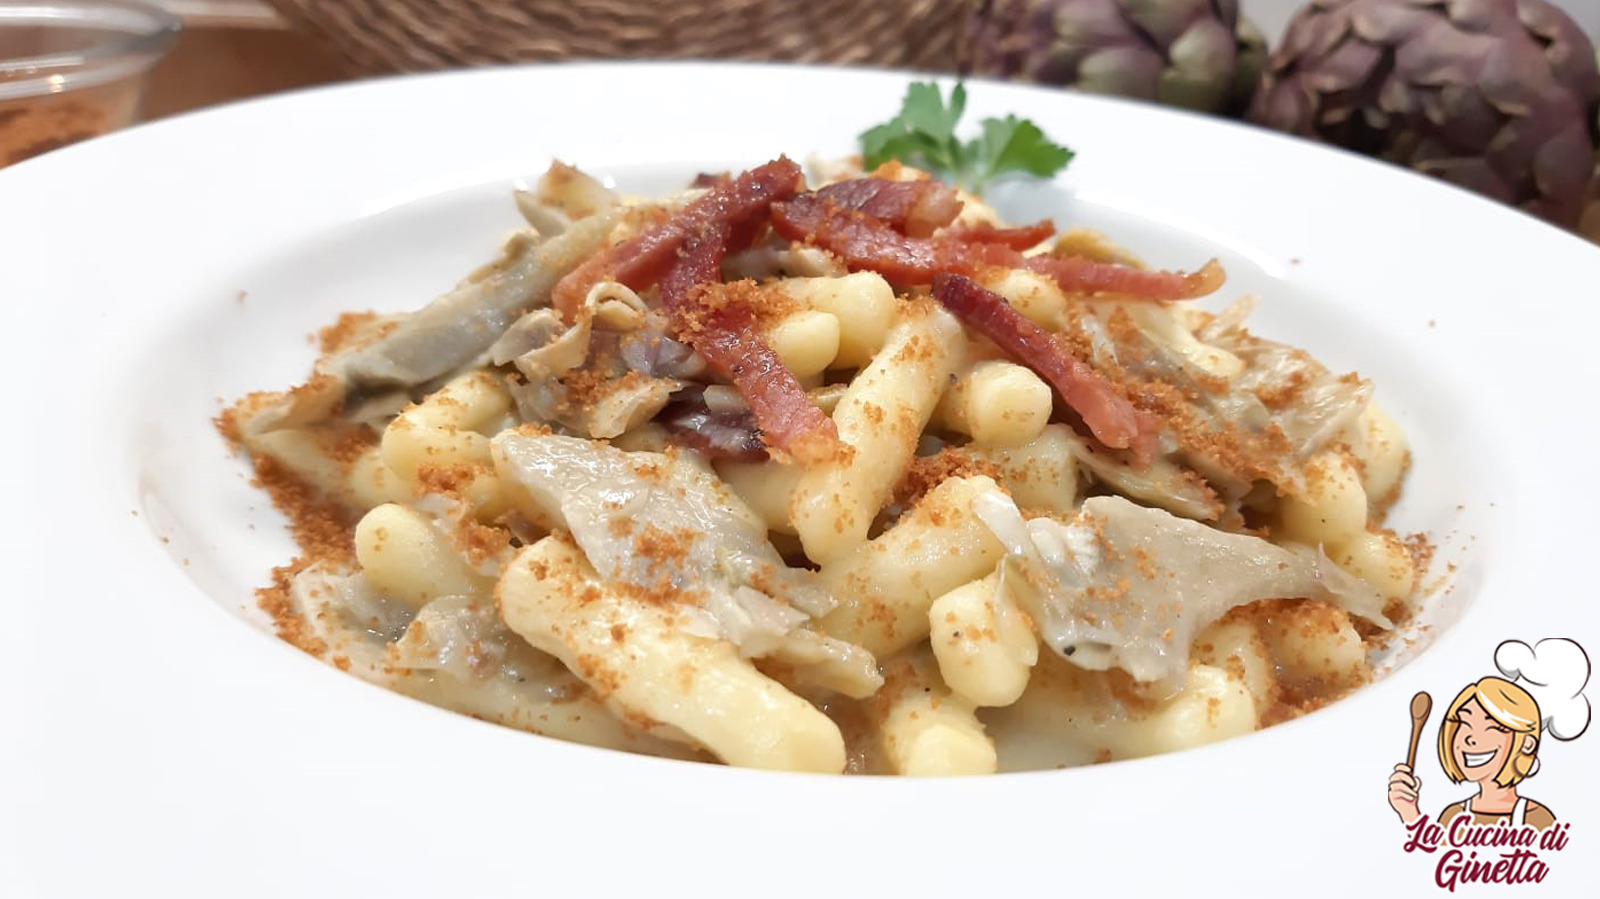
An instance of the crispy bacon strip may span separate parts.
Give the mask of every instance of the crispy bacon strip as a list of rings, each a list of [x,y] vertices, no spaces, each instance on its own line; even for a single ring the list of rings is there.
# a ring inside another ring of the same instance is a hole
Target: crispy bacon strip
[[[717,289],[722,259],[730,240],[731,227],[725,223],[715,223],[683,245],[683,254],[660,281],[660,294],[678,333],[674,336],[692,346],[715,369],[729,377],[749,407],[768,445],[786,452],[797,461],[808,464],[833,459],[840,447],[835,423],[814,404],[792,372],[756,332],[751,311],[745,306],[724,305],[715,308],[699,305],[692,294],[696,289]]]
[[[809,242],[842,258],[852,270],[866,269],[877,272],[896,285],[926,284],[940,271],[968,272],[976,268],[971,251],[974,246],[954,241],[909,237],[867,214],[831,203],[812,192],[774,205],[772,211],[773,228],[782,236],[791,240]]]
[[[1142,270],[1122,265],[1097,262],[1080,257],[1035,256],[1025,260],[1024,267],[1049,277],[1065,292],[1104,293],[1143,299],[1174,300],[1191,299],[1209,294],[1220,288],[1225,279],[1225,272],[1215,259],[1210,260],[1199,270],[1192,273]]]
[[[1068,405],[1079,414],[1093,435],[1109,448],[1126,449],[1141,443],[1147,448],[1152,445],[1147,435],[1153,424],[1148,417],[1141,417],[1129,401],[1118,393],[1106,378],[1075,356],[1058,337],[1040,328],[1013,308],[1004,298],[960,274],[940,274],[933,278],[932,296],[966,324],[1051,383]]]
[[[1004,242],[967,241],[951,235],[922,239],[904,235],[863,212],[830,204],[812,192],[773,205],[772,214],[773,228],[786,239],[810,242],[842,258],[851,270],[874,270],[898,286],[928,284],[939,273],[974,275],[987,266],[1032,269],[1054,279],[1065,292],[1102,292],[1111,297],[1164,301],[1193,298],[1214,291],[1223,281],[1223,270],[1214,260],[1194,274],[1142,270],[1078,258],[1026,257]]]
[[[594,256],[562,278],[553,290],[552,305],[570,322],[595,284],[609,277],[638,291],[663,278],[688,240],[717,225],[729,228],[729,245],[736,249],[749,242],[760,228],[772,203],[794,195],[804,184],[800,167],[786,157],[781,157],[716,186],[667,221],[648,228],[628,241]]]
[[[930,180],[899,181],[876,177],[864,177],[830,184],[814,191],[817,198],[845,209],[863,213],[904,234],[914,237],[930,237],[939,229],[951,226],[965,205],[956,190],[938,181]],[[1001,244],[1020,251],[1034,247],[1055,234],[1054,223],[1047,219],[1030,225],[1003,229],[987,224],[954,226],[946,235],[961,242]]]
[[[1051,219],[1045,219],[1033,224],[1001,229],[988,224],[960,225],[948,231],[947,236],[960,241],[971,243],[1000,244],[1020,252],[1034,247],[1055,234],[1055,228]]]
[[[897,181],[873,177],[868,177],[839,182],[819,188],[815,193],[819,199],[845,209],[861,212],[888,225],[895,230],[914,237],[926,237],[951,223],[961,211],[964,204],[954,189],[940,182],[931,180]]]

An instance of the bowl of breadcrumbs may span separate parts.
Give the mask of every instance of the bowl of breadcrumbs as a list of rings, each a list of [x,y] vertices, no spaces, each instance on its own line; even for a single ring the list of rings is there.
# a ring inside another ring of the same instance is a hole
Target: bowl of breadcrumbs
[[[126,126],[138,118],[148,72],[173,43],[179,28],[177,18],[160,9],[128,0],[63,0],[47,3],[0,4],[0,168]]]

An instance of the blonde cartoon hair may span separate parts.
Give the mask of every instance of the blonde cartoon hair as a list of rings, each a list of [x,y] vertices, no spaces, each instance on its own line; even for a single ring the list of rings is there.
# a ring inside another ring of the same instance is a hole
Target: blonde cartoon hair
[[[1459,711],[1469,702],[1477,700],[1489,718],[1517,736],[1506,761],[1493,780],[1502,787],[1510,787],[1537,771],[1537,755],[1541,733],[1541,715],[1536,700],[1529,692],[1516,684],[1498,677],[1485,677],[1463,689],[1449,705],[1439,731],[1438,751],[1442,768],[1453,783],[1461,783],[1465,778],[1456,763],[1451,749],[1460,726]],[[1525,735],[1531,735],[1536,742],[1530,751],[1524,751],[1526,742]]]

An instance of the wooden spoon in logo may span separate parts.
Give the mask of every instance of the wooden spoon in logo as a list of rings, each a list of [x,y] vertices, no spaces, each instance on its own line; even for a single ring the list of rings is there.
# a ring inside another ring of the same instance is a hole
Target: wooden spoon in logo
[[[1406,758],[1407,769],[1414,771],[1415,757],[1419,741],[1424,724],[1431,711],[1431,696],[1425,692],[1419,692],[1413,698],[1411,705],[1411,711],[1412,723],[1409,746]]]

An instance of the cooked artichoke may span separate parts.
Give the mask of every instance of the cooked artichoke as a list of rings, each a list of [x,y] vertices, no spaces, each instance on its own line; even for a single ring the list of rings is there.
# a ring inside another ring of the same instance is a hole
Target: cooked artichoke
[[[1578,224],[1597,144],[1596,112],[1600,89],[1594,46],[1567,15],[1544,0],[1315,0],[1297,14],[1267,65],[1248,117],[1271,128],[1333,143],[1408,166],[1519,207],[1568,228]]]
[[[1247,105],[1265,54],[1265,42],[1258,30],[1240,17],[1237,0],[985,0],[977,4],[963,41],[963,68],[972,74],[1003,77],[1078,88],[1090,92],[1145,99],[1203,111],[1238,114]]]

